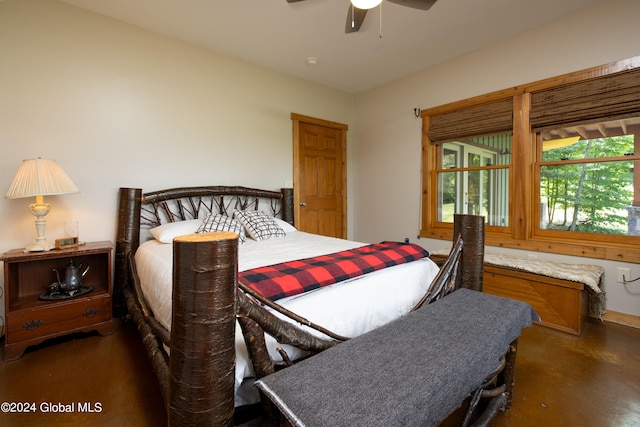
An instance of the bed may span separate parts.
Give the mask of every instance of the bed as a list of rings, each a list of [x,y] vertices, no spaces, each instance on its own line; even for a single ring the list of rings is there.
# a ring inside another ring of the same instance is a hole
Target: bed
[[[187,413],[212,413],[216,423],[227,425],[233,421],[234,408],[259,402],[260,396],[250,382],[345,341],[380,327],[461,287],[482,290],[483,220],[473,216],[459,216],[453,234],[465,236],[465,251],[462,239],[457,239],[446,263],[439,269],[427,256],[364,274],[307,292],[278,299],[274,302],[254,290],[242,277],[245,272],[302,258],[315,260],[317,256],[369,249],[367,244],[312,235],[293,228],[293,198],[291,189],[272,191],[238,187],[215,186],[211,187],[179,188],[143,193],[141,189],[120,188],[114,292],[114,315],[131,317],[137,324],[162,388],[170,420],[179,420]],[[226,225],[220,229],[220,217],[234,218],[241,212],[259,212],[270,217],[277,226],[276,235],[255,240]],[[195,364],[202,367],[201,357],[216,361],[227,359],[227,368],[214,367],[205,374],[194,368]],[[183,267],[194,263],[213,275],[207,279],[207,292],[197,291],[203,276]],[[195,282],[197,297],[184,304],[183,293],[190,282]],[[213,324],[194,324],[194,312],[214,320]],[[214,228],[201,227],[213,218],[218,218]],[[203,398],[203,388],[211,397]],[[200,264],[210,263],[209,270]]]
[[[354,337],[381,326],[409,311],[416,305],[437,273],[439,268],[427,256],[417,261],[394,266],[300,294],[278,299],[278,304],[316,324],[321,325],[341,336]],[[259,241],[248,239],[238,247],[238,272],[242,273],[254,268],[277,264],[299,258],[308,258],[366,246],[366,244],[301,232],[289,226],[286,236]],[[171,330],[172,300],[172,272],[173,244],[153,239],[142,243],[136,252],[135,259],[142,292],[157,321],[167,330]],[[244,380],[255,377],[241,330],[236,327],[236,373],[235,378],[236,406],[251,404],[258,402],[258,394],[249,381],[242,387]],[[295,361],[308,354],[294,346],[282,345],[268,334],[266,344],[270,357],[277,362],[282,362],[282,357],[277,349],[281,346],[290,359]],[[303,326],[307,332],[321,336],[320,332]],[[274,312],[286,321],[284,315]],[[195,227],[190,234],[196,233]]]

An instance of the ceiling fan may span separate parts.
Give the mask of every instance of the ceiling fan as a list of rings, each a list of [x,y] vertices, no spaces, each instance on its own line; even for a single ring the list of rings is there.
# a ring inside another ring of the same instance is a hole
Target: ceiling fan
[[[348,9],[345,29],[345,33],[350,33],[357,32],[360,28],[367,14],[368,10],[379,5],[383,0],[351,0],[351,3]],[[386,0],[386,1],[411,8],[423,10],[428,10],[437,0]],[[305,0],[287,0],[288,4]]]

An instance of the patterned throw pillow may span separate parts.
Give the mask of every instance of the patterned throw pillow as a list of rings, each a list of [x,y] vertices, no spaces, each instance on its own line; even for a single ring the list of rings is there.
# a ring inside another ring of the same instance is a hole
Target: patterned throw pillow
[[[219,231],[229,231],[238,234],[240,243],[244,243],[246,240],[245,229],[239,222],[228,216],[217,214],[209,214],[203,221],[196,233],[201,233]]]
[[[258,241],[264,240],[276,237],[284,237],[286,234],[284,230],[277,224],[273,217],[261,211],[252,210],[242,211],[234,210],[234,216],[244,227],[248,235],[255,240]]]

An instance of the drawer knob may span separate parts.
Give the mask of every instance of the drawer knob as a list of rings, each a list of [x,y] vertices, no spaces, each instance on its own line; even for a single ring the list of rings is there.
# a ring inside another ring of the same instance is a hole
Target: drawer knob
[[[42,320],[35,320],[36,319],[23,323],[23,328],[27,330],[34,330],[38,328],[43,323]]]
[[[83,315],[89,318],[92,317],[93,317],[99,312],[99,308],[95,307],[91,307],[91,308],[86,309],[83,311]]]

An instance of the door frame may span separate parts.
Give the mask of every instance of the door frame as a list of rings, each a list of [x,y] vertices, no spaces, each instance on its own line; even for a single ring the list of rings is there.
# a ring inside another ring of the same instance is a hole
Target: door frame
[[[348,129],[348,125],[294,113],[290,113],[293,127],[293,186],[294,208],[294,226],[298,226],[301,212],[300,205],[301,196],[300,191],[300,166],[298,162],[300,142],[300,123],[307,123],[334,129],[341,131],[342,159],[342,238],[346,238],[347,234],[347,140],[346,136]]]

